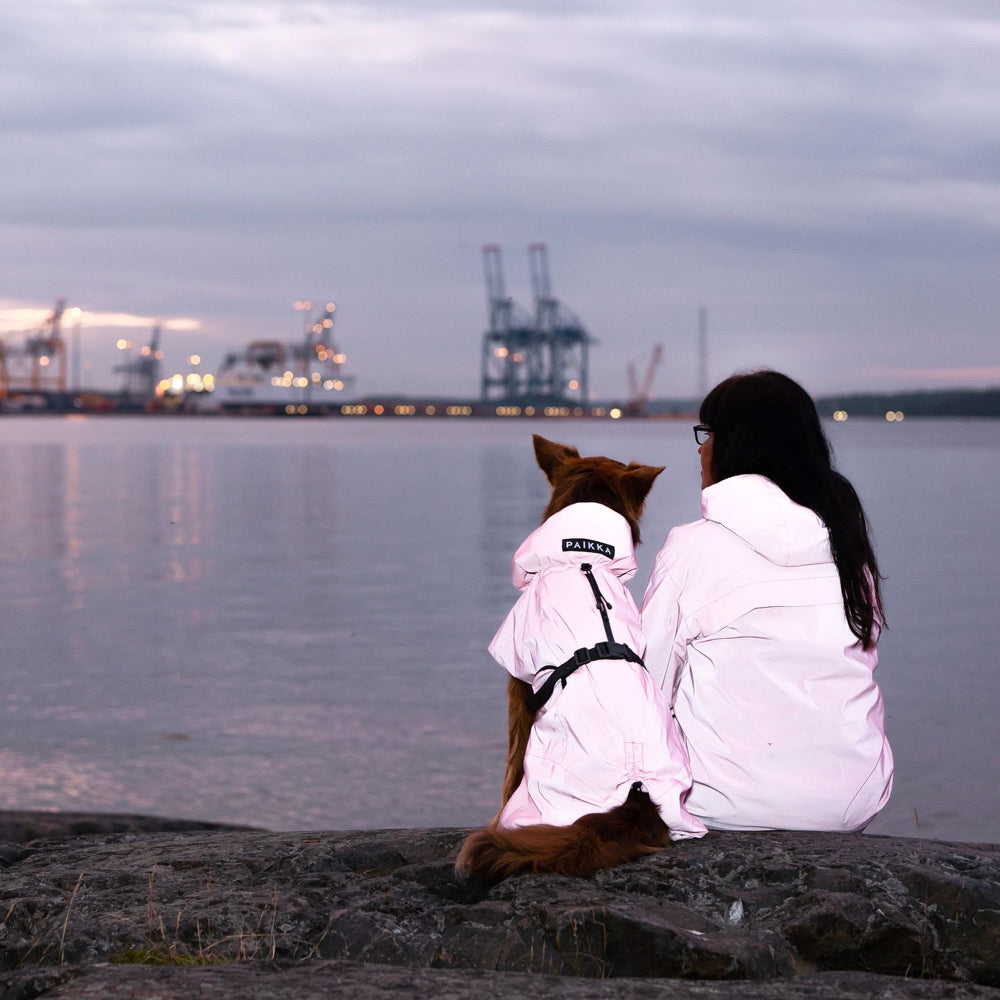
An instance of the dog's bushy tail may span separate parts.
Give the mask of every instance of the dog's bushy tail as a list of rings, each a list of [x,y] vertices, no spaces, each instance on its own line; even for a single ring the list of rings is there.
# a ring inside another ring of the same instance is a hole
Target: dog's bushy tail
[[[660,851],[669,841],[668,830],[656,806],[645,791],[632,787],[624,803],[607,812],[589,814],[564,827],[542,824],[511,829],[502,829],[492,825],[476,831],[464,842],[457,859],[456,870],[459,876],[493,884],[513,875],[529,872],[546,872],[579,877],[590,877],[601,869],[612,867]]]

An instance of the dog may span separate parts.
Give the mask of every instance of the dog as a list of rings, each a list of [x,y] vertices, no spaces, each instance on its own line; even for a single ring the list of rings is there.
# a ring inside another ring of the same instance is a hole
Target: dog
[[[491,885],[522,872],[548,872],[581,877],[661,850],[670,840],[704,835],[705,827],[682,806],[691,779],[687,754],[663,694],[641,664],[645,647],[639,612],[624,583],[636,572],[634,546],[640,543],[639,524],[647,495],[663,468],[633,463],[626,465],[606,457],[581,457],[576,448],[533,435],[535,457],[553,490],[540,525],[519,548],[512,561],[513,582],[523,593],[489,645],[491,654],[508,672],[508,747],[500,811],[489,824],[468,837],[459,851],[455,869],[460,877]]]

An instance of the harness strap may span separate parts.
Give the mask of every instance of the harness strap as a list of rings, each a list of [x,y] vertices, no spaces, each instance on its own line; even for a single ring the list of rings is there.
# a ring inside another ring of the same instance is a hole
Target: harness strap
[[[626,660],[644,667],[643,661],[627,644],[615,642],[607,612],[612,606],[603,595],[594,577],[591,564],[583,563],[580,570],[586,575],[597,602],[597,608],[601,615],[608,641],[600,642],[589,648],[583,647],[576,650],[572,656],[560,665],[542,667],[539,672],[546,670],[551,671],[543,686],[526,698],[526,705],[530,711],[537,712],[549,699],[554,692],[557,683],[561,683],[565,688],[566,678],[582,666],[596,660]]]
[[[594,647],[577,649],[571,658],[557,666],[548,666],[540,669],[551,671],[545,682],[541,687],[526,698],[526,704],[530,711],[535,712],[545,704],[554,692],[557,683],[561,683],[565,687],[567,678],[583,665],[598,660],[624,660],[645,666],[642,660],[628,645],[611,641],[597,643]]]

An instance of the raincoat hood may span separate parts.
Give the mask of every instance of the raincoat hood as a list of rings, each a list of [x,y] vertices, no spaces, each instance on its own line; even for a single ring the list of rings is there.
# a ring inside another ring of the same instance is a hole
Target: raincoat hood
[[[740,475],[723,480],[702,490],[701,506],[703,518],[723,526],[741,538],[758,553],[777,566],[802,566],[830,562],[831,554],[828,529],[820,517],[811,510],[792,502],[778,486],[765,477],[756,475]]]
[[[513,585],[523,591],[535,575],[549,569],[587,562],[603,565],[622,581],[628,581],[635,573],[637,568],[630,526],[624,517],[602,504],[588,502],[571,505],[552,515],[521,544],[513,558],[511,572]]]

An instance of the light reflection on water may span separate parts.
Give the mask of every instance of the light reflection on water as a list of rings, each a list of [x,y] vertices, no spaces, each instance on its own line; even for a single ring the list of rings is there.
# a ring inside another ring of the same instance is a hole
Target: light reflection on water
[[[504,748],[504,679],[484,650],[515,596],[507,574],[512,551],[537,522],[547,491],[530,454],[533,429],[595,453],[667,465],[651,496],[634,592],[639,599],[655,550],[671,525],[698,516],[698,459],[687,423],[313,421],[127,418],[78,420],[14,417],[0,419],[0,618],[6,693],[0,700],[0,799],[4,807],[141,811],[286,829],[477,824],[495,812]],[[915,835],[941,838],[1000,841],[1000,810],[993,795],[1000,744],[996,731],[993,637],[998,579],[993,511],[1000,424],[987,422],[850,422],[829,427],[842,465],[866,501],[886,573],[891,630],[883,640],[880,671],[897,763],[897,792],[871,831]]]

